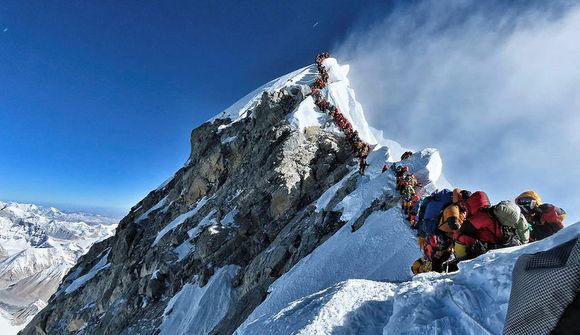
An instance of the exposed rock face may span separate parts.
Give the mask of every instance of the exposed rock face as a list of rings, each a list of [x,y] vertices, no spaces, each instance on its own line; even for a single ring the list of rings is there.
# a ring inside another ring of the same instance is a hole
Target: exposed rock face
[[[115,236],[93,246],[63,280],[57,293],[51,297],[48,306],[31,321],[21,334],[156,334],[164,316],[171,312],[170,299],[188,283],[204,286],[218,269],[232,264],[238,269],[231,285],[234,291],[224,317],[214,325],[211,332],[217,334],[231,334],[266,296],[269,285],[341,227],[340,214],[329,210],[317,211],[312,204],[323,192],[346,176],[354,162],[351,152],[343,137],[319,127],[296,129],[288,123],[288,114],[303,100],[300,90],[283,89],[273,93],[264,93],[259,104],[251,112],[252,116],[233,123],[223,120],[203,124],[191,133],[192,151],[187,164],[177,172],[171,181],[151,193],[133,208],[120,223]],[[354,186],[351,178],[335,195],[338,199]],[[326,208],[331,208],[338,201],[332,198]]]

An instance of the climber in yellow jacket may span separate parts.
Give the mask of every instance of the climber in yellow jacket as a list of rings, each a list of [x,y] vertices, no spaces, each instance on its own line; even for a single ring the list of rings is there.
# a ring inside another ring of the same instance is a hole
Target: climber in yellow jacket
[[[471,192],[457,188],[453,192],[453,202],[443,210],[438,226],[438,229],[443,232],[449,237],[452,238],[454,233],[459,230],[464,221],[466,216],[466,211],[461,207],[461,202],[466,199],[471,195]]]

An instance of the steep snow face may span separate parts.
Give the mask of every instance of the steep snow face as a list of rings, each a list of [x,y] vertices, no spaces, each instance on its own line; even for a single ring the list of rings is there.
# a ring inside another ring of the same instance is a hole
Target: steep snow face
[[[0,314],[8,318],[4,323],[19,325],[15,328],[20,328],[41,309],[56,290],[67,271],[75,264],[78,257],[85,253],[92,244],[113,235],[117,220],[99,215],[84,213],[67,213],[53,207],[47,208],[31,204],[25,204],[0,202]]]
[[[219,119],[230,119],[231,123],[237,122],[251,115],[251,110],[260,103],[263,92],[272,93],[280,90],[283,88],[292,86],[309,85],[316,79],[317,74],[317,70],[314,64],[300,69],[273,80],[263,85],[245,96],[219,114],[207,121],[209,122],[213,122]],[[222,125],[220,130],[228,126],[226,125]]]
[[[360,138],[370,144],[376,144],[378,143],[371,130],[365,118],[362,106],[356,99],[354,90],[350,87],[350,83],[347,77],[349,69],[348,65],[340,66],[334,58],[328,58],[323,61],[323,64],[328,71],[329,77],[327,88],[323,90],[329,102],[333,103],[340,111],[352,124],[354,129],[358,131]]]
[[[396,284],[358,279],[352,279],[341,282],[319,292],[297,299],[286,306],[277,313],[258,323],[252,331],[258,331],[253,334],[298,334],[302,335],[319,334],[380,334],[392,311],[392,298],[395,293]]]
[[[297,304],[302,300],[320,291],[333,286],[343,281],[356,278],[361,279],[369,279],[377,281],[396,281],[409,280],[411,276],[409,266],[420,254],[416,245],[416,240],[398,209],[392,209],[385,212],[375,212],[368,217],[362,227],[352,234],[350,225],[346,225],[326,242],[296,265],[293,269],[276,281],[270,288],[270,293],[266,299],[248,318],[236,333],[241,334],[273,334],[267,330],[271,327],[269,320],[288,314],[283,311]],[[293,318],[289,318],[288,324],[292,323]],[[294,332],[282,332],[287,335]],[[334,325],[340,327],[340,323]],[[327,309],[332,310],[332,306]]]
[[[225,267],[218,269],[205,286],[201,287],[196,283],[186,284],[171,300],[165,309],[164,314],[163,321],[160,327],[160,335],[201,335],[208,334],[215,326],[226,314],[231,303],[233,302],[235,295],[232,285],[233,278],[239,270],[238,266],[230,265]]]
[[[367,122],[361,105],[356,99],[354,91],[351,87],[347,76],[349,69],[348,65],[339,65],[335,58],[328,58],[323,61],[323,66],[327,69],[329,76],[327,87],[322,90],[323,97],[339,109],[339,110],[351,123],[354,129],[358,131],[360,138],[371,144],[377,144],[378,142]],[[334,131],[339,132],[338,128],[330,123],[330,117],[318,109],[315,105],[313,97],[307,97],[296,109],[289,117],[290,123],[295,127],[301,129],[313,126],[324,127],[327,122]]]

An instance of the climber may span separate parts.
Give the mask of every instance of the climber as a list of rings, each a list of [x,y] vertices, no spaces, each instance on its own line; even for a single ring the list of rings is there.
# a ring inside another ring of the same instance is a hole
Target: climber
[[[350,131],[346,131],[345,134],[345,140],[350,143],[352,143],[352,138],[353,134],[352,129]]]
[[[563,222],[566,217],[566,212],[562,209],[549,203],[542,203],[541,199],[537,193],[533,191],[528,191],[519,195],[515,200],[516,204],[520,207],[523,215],[531,226],[530,241],[535,241],[540,240],[552,235],[563,228]]]
[[[364,176],[366,169],[369,165],[366,160],[366,157],[360,157],[359,160],[359,174]]]
[[[504,235],[503,246],[513,246],[528,243],[530,235],[529,229],[529,225],[525,217],[522,213],[520,207],[513,202],[506,200],[504,200],[493,206],[488,210],[493,220],[500,224]]]
[[[431,263],[432,271],[440,272],[456,271],[458,270],[457,265],[453,256],[453,240],[443,236],[431,235],[426,239],[426,243],[424,249],[424,258],[428,259]]]
[[[401,196],[402,210],[403,210],[404,214],[408,216],[413,206],[413,200],[415,199],[416,193],[414,187],[410,184],[406,182],[404,182],[404,184],[403,188],[401,192]]]
[[[458,231],[454,235],[455,245],[454,243],[455,256],[460,260],[472,258],[476,257],[501,244],[504,240],[504,236],[500,225],[496,223],[486,209],[490,207],[489,199],[484,192],[478,191],[473,193],[470,197],[461,203],[466,212],[466,217]]]
[[[454,233],[453,237],[455,241],[455,256],[460,260],[476,257],[487,252],[489,250],[520,245],[526,241],[525,232],[512,227],[507,226],[497,217],[507,212],[509,216],[517,218],[518,222],[510,224],[514,226],[523,227],[522,216],[513,212],[508,205],[500,203],[502,208],[496,211],[496,206],[492,207],[487,196],[484,192],[479,191],[473,193],[470,197],[461,203],[466,212],[466,217],[458,231]]]
[[[322,99],[323,99],[321,95],[319,94],[314,94],[314,104],[320,109],[321,109]]]
[[[351,138],[351,143],[357,143],[361,141],[360,138],[359,134],[357,130],[354,130]]]
[[[351,123],[347,120],[346,123],[346,131],[347,133],[351,133],[353,128]]]
[[[401,161],[407,159],[412,156],[412,152],[411,151],[407,151],[403,153],[401,157]]]
[[[408,185],[412,186],[414,188],[418,186],[419,186],[419,184],[416,178],[412,173],[407,173],[404,178],[404,182]]]
[[[363,141],[358,142],[361,143],[362,143],[362,149],[360,153],[360,157],[364,158],[366,161],[366,159],[370,153],[371,148],[370,145]]]
[[[401,181],[402,189],[401,193],[403,201],[403,208],[404,212],[407,216],[412,226],[416,218],[413,212],[415,205],[419,198],[416,194],[415,188],[419,185],[414,175],[410,173],[404,175]]]
[[[452,238],[455,232],[459,230],[465,218],[465,211],[456,203],[452,203],[444,209],[441,215],[438,225],[438,230],[443,233]]]
[[[390,168],[388,164],[385,163],[382,168],[381,174],[382,173],[383,173],[389,170],[389,168]]]
[[[406,166],[397,166],[395,171],[396,183],[396,190],[399,192],[401,192],[403,187],[404,177],[405,175],[408,171],[408,167]]]
[[[460,228],[465,218],[465,211],[460,204],[461,202],[465,200],[471,196],[471,192],[465,190],[461,190],[457,188],[453,190],[452,203],[446,207],[441,214],[441,217],[438,224],[438,230],[445,234],[452,239],[454,233]]]
[[[325,69],[322,73],[321,71],[321,78],[325,83],[328,82],[329,76],[327,71]]]
[[[416,224],[417,220],[417,215],[419,208],[420,201],[420,197],[416,194],[411,200],[411,204],[407,219],[409,221],[411,228],[415,229],[417,228]]]
[[[468,198],[472,194],[468,191],[462,190],[456,188],[453,192],[452,197],[452,203],[445,207],[439,215],[439,219],[436,233],[425,237],[420,237],[419,245],[426,255],[432,262],[433,271],[442,272],[453,271],[457,271],[457,262],[453,254],[453,247],[454,243],[453,236],[459,229],[465,218],[465,211],[459,203]]]
[[[425,236],[434,235],[439,233],[437,228],[439,221],[439,216],[442,210],[450,204],[452,203],[452,199],[453,191],[444,188],[443,190],[434,192],[426,198],[424,200],[419,211],[418,224],[418,234],[421,236]]]
[[[316,61],[315,59],[316,64],[321,64],[323,60],[330,57],[329,53],[327,52],[322,52],[316,56]]]
[[[328,109],[330,105],[328,101],[322,98],[315,100],[315,103],[319,108],[322,112],[324,112]]]
[[[326,85],[322,78],[317,78],[313,84],[312,87],[316,89],[323,89]]]

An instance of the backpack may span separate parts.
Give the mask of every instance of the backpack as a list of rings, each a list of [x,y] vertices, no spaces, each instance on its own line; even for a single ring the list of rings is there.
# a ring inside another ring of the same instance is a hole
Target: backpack
[[[539,206],[541,213],[540,222],[544,224],[549,223],[553,224],[559,227],[560,229],[563,228],[563,222],[566,217],[566,212],[562,209],[556,206],[549,204],[543,204]]]
[[[500,202],[491,208],[490,212],[493,218],[497,220],[502,226],[516,232],[518,240],[522,243],[527,243],[529,239],[528,223],[522,213],[520,208],[513,202],[505,200]],[[511,235],[506,233],[504,228],[504,235]]]
[[[443,189],[443,190],[432,194],[428,197],[429,200],[425,208],[424,215],[419,219],[423,221],[422,222],[420,230],[427,235],[433,235],[439,232],[437,228],[440,214],[448,205],[452,203],[452,198],[453,192],[447,189]]]

